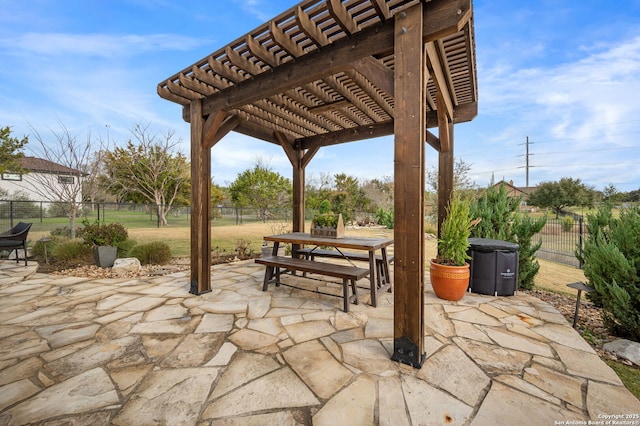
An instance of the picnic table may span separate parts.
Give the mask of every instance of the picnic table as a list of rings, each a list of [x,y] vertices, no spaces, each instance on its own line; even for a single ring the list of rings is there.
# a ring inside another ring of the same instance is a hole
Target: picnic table
[[[379,294],[385,291],[392,291],[389,269],[390,257],[387,253],[387,247],[393,244],[393,239],[386,238],[346,236],[342,238],[333,238],[313,236],[308,233],[296,232],[267,236],[263,239],[274,243],[272,255],[255,261],[266,266],[263,290],[267,289],[269,282],[275,280],[277,286],[279,282],[280,267],[291,271],[299,271],[331,276],[343,279],[343,296],[345,300],[345,311],[348,311],[348,298],[357,303],[357,295],[355,289],[355,281],[368,276],[370,281],[371,301],[372,306],[377,306]],[[292,258],[276,256],[280,243],[309,246],[292,253]],[[317,262],[315,257],[329,257],[345,259],[350,265],[337,265],[325,262]],[[354,261],[368,261],[368,268],[362,268],[355,266]],[[354,294],[350,299],[347,295],[350,283]],[[330,251],[323,248],[330,247],[336,249]],[[301,254],[305,259],[297,259]],[[352,252],[346,250],[357,250],[360,252]]]

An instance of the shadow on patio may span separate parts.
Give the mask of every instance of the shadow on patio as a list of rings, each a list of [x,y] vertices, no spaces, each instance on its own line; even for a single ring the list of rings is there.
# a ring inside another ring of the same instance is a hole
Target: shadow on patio
[[[188,272],[153,277],[96,279],[36,274],[36,264],[25,267],[0,260],[0,424],[58,423],[127,425],[134,424],[332,424],[475,424],[551,424],[555,421],[601,419],[602,415],[640,413],[640,402],[625,389],[616,375],[553,307],[531,296],[495,297],[468,294],[457,304],[436,299],[428,285],[425,297],[426,361],[420,370],[390,361],[393,343],[393,294],[384,294],[377,309],[368,306],[368,290],[360,289],[361,302],[347,314],[341,311],[342,300],[284,287],[261,291],[264,268],[249,261],[216,266],[212,292],[198,297],[188,293]]]

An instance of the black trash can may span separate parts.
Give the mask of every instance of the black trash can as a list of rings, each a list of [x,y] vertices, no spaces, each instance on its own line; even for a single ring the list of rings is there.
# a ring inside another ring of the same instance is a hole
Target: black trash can
[[[470,292],[487,295],[504,296],[514,295],[517,290],[518,280],[519,244],[498,240],[479,238],[469,238],[470,246],[468,253],[470,257]]]

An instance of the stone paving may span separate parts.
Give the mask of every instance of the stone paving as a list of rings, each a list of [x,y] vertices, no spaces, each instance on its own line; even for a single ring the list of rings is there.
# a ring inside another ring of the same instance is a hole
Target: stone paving
[[[390,361],[393,337],[393,294],[384,294],[377,309],[368,305],[367,289],[360,289],[361,302],[347,314],[341,311],[341,299],[284,287],[260,291],[264,268],[249,261],[213,266],[213,292],[198,297],[188,293],[188,273],[130,279],[94,279],[37,274],[35,265],[21,266],[0,260],[0,425],[36,424],[57,425],[371,425],[515,425],[585,424],[621,416],[613,421],[638,422],[640,403],[622,384],[616,375],[553,307],[531,296],[495,297],[468,294],[458,303],[439,301],[428,287],[425,297],[426,361],[420,370]],[[340,286],[295,277],[291,279],[340,292]]]

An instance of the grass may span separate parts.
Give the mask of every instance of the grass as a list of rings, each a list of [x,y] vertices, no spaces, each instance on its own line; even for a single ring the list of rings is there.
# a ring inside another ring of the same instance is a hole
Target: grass
[[[610,366],[622,381],[625,386],[636,398],[640,399],[640,370],[637,368],[631,367],[619,362],[608,359],[603,359],[606,364]]]

